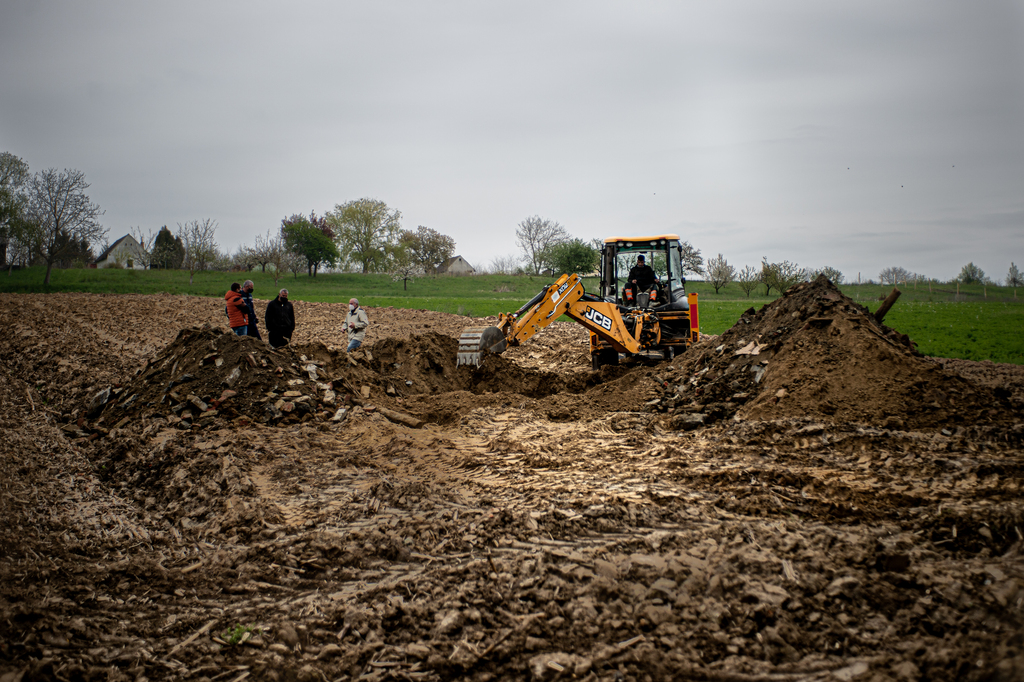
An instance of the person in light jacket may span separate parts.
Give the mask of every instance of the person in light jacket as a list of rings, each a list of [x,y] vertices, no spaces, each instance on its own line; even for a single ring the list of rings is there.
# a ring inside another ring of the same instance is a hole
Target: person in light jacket
[[[346,351],[350,352],[360,347],[365,337],[365,333],[369,323],[365,310],[360,307],[357,298],[352,298],[349,302],[349,310],[345,322],[349,343]]]

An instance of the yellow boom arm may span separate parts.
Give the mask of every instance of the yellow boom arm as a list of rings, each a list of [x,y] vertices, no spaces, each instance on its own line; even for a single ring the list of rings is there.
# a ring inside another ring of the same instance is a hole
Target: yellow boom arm
[[[582,325],[621,352],[635,353],[660,341],[660,330],[656,316],[640,311],[630,311],[624,318],[616,304],[597,300],[582,300],[585,294],[582,283],[577,274],[564,274],[516,312],[499,314],[498,327],[467,328],[460,339],[458,363],[479,365],[484,350],[500,353],[508,346],[518,346],[564,314]]]

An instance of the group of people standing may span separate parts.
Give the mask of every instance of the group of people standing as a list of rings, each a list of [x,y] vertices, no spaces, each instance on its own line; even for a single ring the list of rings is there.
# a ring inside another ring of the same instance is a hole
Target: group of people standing
[[[238,336],[251,336],[263,340],[259,331],[253,298],[254,284],[251,280],[246,280],[243,284],[233,283],[229,291],[225,294],[226,308],[229,325]],[[281,347],[288,343],[295,329],[295,320],[293,304],[288,301],[288,289],[281,289],[277,297],[268,303],[265,318],[265,323],[271,347]]]
[[[243,284],[233,283],[225,296],[225,309],[231,329],[237,336],[251,336],[262,340],[258,327],[253,297],[254,283],[247,279]],[[265,315],[265,323],[271,347],[278,348],[288,344],[295,329],[295,318],[293,305],[288,299],[288,289],[281,289],[277,297],[268,303]],[[345,323],[348,340],[347,350],[350,352],[360,347],[365,335],[369,322],[365,310],[360,307],[357,299],[353,298],[349,300],[349,309]]]

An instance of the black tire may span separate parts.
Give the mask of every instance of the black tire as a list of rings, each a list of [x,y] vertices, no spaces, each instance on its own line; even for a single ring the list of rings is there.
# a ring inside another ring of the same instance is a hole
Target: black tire
[[[592,364],[594,370],[599,370],[602,365],[619,365],[619,354],[614,348],[607,348],[605,349],[599,349],[596,353],[592,354]]]

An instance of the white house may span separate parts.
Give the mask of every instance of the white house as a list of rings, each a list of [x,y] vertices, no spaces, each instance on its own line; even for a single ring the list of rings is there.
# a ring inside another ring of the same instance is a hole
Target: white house
[[[460,256],[453,256],[438,268],[438,274],[463,275],[476,274],[475,269],[466,261]]]
[[[122,237],[114,242],[101,254],[96,259],[96,268],[105,268],[118,264],[127,269],[145,269],[145,261],[141,244],[130,234]]]

